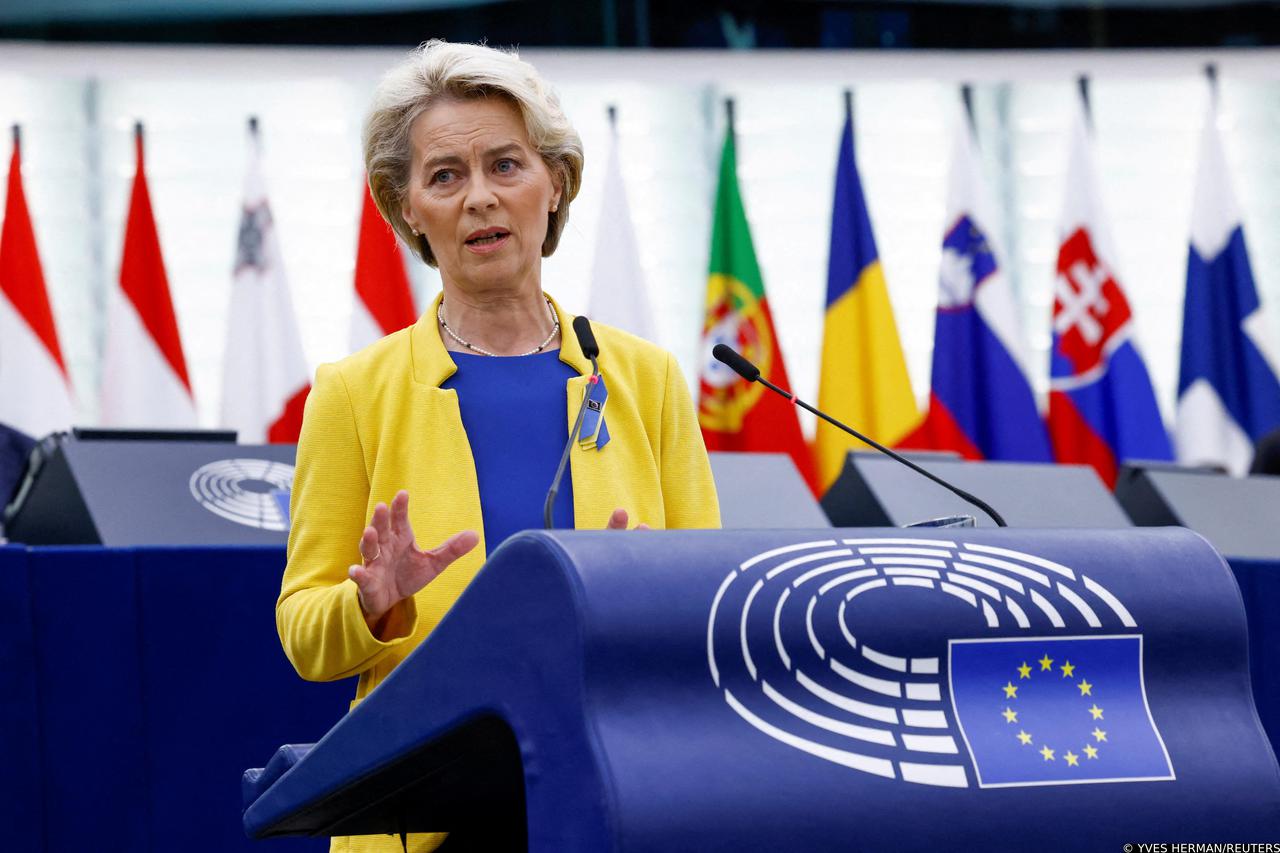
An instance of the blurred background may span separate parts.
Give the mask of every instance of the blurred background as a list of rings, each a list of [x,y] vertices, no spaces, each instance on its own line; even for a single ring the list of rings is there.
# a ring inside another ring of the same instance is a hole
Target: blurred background
[[[835,167],[845,88],[854,91],[857,157],[914,391],[927,399],[950,142],[962,117],[960,85],[973,82],[978,137],[996,209],[1003,260],[1021,304],[1034,388],[1043,398],[1047,388],[1052,296],[1070,119],[1078,74],[1089,76],[1103,204],[1111,221],[1119,280],[1135,310],[1137,343],[1145,354],[1166,423],[1172,425],[1197,145],[1210,100],[1204,66],[1215,62],[1221,81],[1220,123],[1264,309],[1280,300],[1280,47],[1280,3],[1050,3],[630,2],[487,2],[228,0],[209,2],[48,0],[0,3],[0,122],[24,128],[23,179],[81,423],[96,421],[107,285],[117,275],[134,159],[131,129],[144,121],[152,201],[201,424],[217,425],[226,319],[247,155],[245,119],[261,120],[264,173],[309,365],[346,355],[362,176],[358,134],[369,94],[380,73],[417,42],[434,37],[517,46],[555,85],[586,146],[585,181],[559,252],[546,263],[544,284],[572,310],[586,310],[609,136],[606,106],[617,106],[620,157],[659,337],[696,383],[715,174],[724,127],[723,98],[736,99],[740,178],[747,212],[793,386],[803,398],[816,396]],[[438,287],[433,270],[409,264],[419,305]],[[1280,321],[1271,310],[1268,328],[1280,340]]]

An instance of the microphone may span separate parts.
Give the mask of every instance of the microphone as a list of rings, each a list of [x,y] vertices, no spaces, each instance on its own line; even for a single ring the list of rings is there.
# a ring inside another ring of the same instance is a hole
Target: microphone
[[[999,527],[1007,527],[1007,523],[990,505],[973,495],[949,483],[886,447],[802,401],[796,396],[761,377],[759,368],[740,354],[725,344],[716,344],[712,351],[713,357],[729,367],[748,382],[758,382],[820,418],[867,444],[955,494],[985,512]]]
[[[580,432],[593,386],[597,383],[600,373],[597,361],[599,349],[588,319],[584,316],[576,316],[572,322],[574,332],[583,354],[591,360],[593,371],[588,381],[588,386],[550,488],[544,503],[544,529],[553,529],[553,508],[567,465],[572,447]]]
[[[599,354],[599,348],[587,317],[583,316],[576,316],[572,322],[573,329],[584,355],[593,361],[593,365]]]

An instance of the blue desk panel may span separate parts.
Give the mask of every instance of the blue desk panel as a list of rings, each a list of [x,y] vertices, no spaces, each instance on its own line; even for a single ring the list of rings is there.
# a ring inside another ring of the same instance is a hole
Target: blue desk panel
[[[315,740],[345,713],[354,683],[311,684],[301,680],[284,658],[274,626],[274,606],[284,562],[283,548],[110,549],[80,548],[0,548],[0,665],[7,687],[0,695],[0,824],[6,827],[5,849],[59,853],[88,850],[127,853],[263,851],[244,836],[240,820],[240,773],[282,742]],[[282,852],[327,850],[325,839],[291,839],[268,846]]]
[[[139,607],[132,552],[67,547],[29,551],[31,594],[37,652],[37,683],[41,707],[40,743],[44,768],[43,787],[46,851],[69,851],[90,846],[103,851],[147,850],[148,802],[143,794],[148,773],[142,709],[142,675],[139,665]]]
[[[283,564],[281,548],[245,547],[207,550],[139,549],[136,561],[140,599],[148,604],[140,612],[142,669],[146,676],[144,707],[149,774],[146,798],[150,805],[151,851],[173,850],[176,837],[210,852],[263,848],[246,840],[241,823],[240,777],[245,767],[259,763],[282,742],[310,742],[319,739],[345,711],[354,693],[354,683],[314,684],[302,681],[285,658],[275,627],[274,610]],[[279,852],[327,850],[327,840],[291,839]]]
[[[40,787],[42,776],[38,736],[39,710],[36,682],[35,644],[31,615],[27,553],[20,547],[0,547],[0,675],[4,684],[0,692],[0,756],[4,757],[0,776],[0,826],[5,827],[5,842],[17,850],[43,850],[43,828]]]
[[[1249,660],[1255,703],[1262,723],[1274,748],[1280,750],[1280,562],[1254,559],[1232,558],[1229,562],[1241,591],[1245,608],[1249,632]]]

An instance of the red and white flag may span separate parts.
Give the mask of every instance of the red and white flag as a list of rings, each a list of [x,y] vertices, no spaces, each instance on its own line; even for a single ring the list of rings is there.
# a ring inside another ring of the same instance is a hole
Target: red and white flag
[[[0,421],[38,437],[70,426],[75,413],[69,377],[60,347],[20,175],[21,162],[18,130],[15,125],[13,150],[9,170],[5,212],[0,238]]]
[[[251,120],[249,128],[249,159],[244,188],[244,201],[238,235],[223,368],[221,426],[237,430],[240,443],[294,443],[299,437],[305,400],[310,388],[310,377],[292,304],[274,223],[268,203],[261,167],[261,147],[256,122]]]
[[[118,287],[108,288],[106,345],[103,365],[101,419],[105,426],[180,428],[196,426],[196,409],[152,211],[144,168],[142,128],[139,124],[135,132],[136,168],[124,239]]]
[[[355,272],[355,301],[351,326],[351,345],[354,352],[387,335],[413,324],[417,318],[404,258],[393,232],[380,215],[366,185],[360,224]]]

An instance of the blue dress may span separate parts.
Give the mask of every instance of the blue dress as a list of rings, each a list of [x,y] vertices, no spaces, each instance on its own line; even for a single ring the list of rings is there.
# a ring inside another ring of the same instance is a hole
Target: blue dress
[[[498,357],[451,352],[458,370],[440,386],[457,391],[462,421],[475,461],[487,552],[491,554],[504,539],[521,530],[543,528],[543,505],[568,437],[566,381],[579,374],[571,366],[560,361],[558,349],[526,356]],[[567,469],[552,513],[556,528],[573,528],[574,520],[571,472]]]

